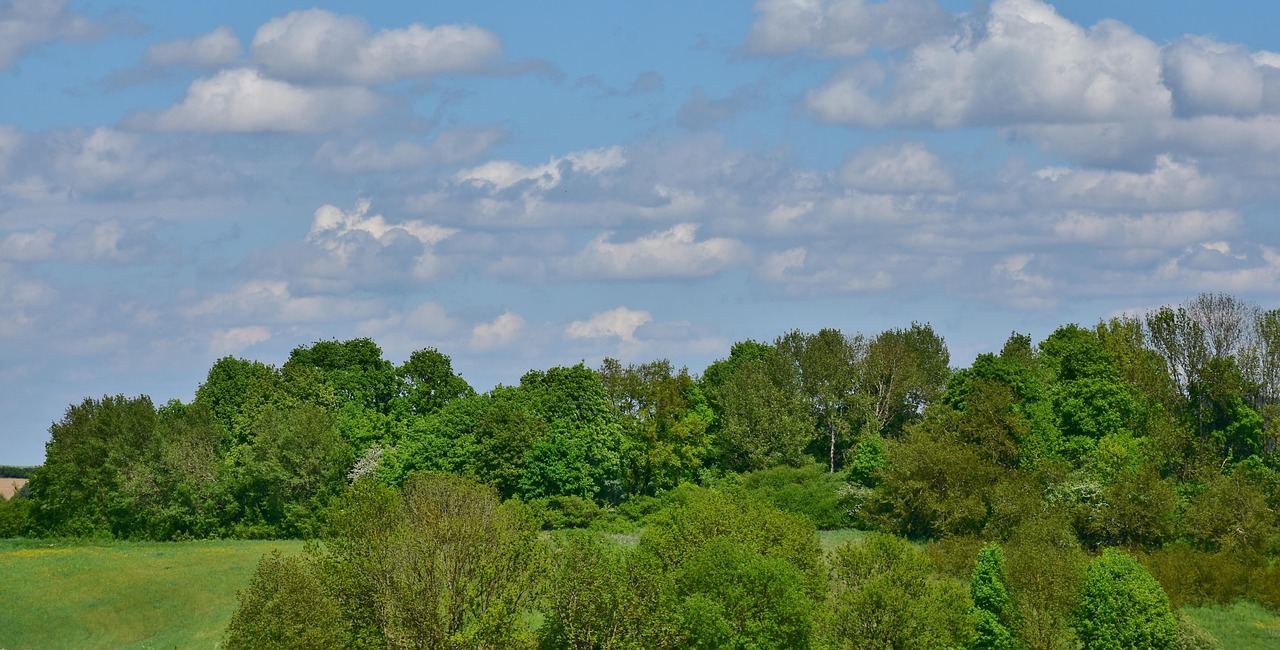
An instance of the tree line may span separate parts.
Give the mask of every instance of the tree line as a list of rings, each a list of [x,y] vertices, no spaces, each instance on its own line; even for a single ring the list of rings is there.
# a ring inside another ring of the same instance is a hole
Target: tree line
[[[356,561],[338,556],[339,505],[378,489],[388,522],[403,516],[420,477],[450,476],[487,491],[524,526],[640,535],[639,551],[602,543],[597,535],[556,537],[542,585],[573,574],[573,584],[624,584],[640,575],[665,576],[673,600],[651,605],[681,621],[712,615],[728,595],[697,600],[692,566],[733,582],[784,573],[799,597],[830,603],[863,597],[836,578],[842,557],[875,552],[917,558],[891,562],[920,571],[886,580],[899,591],[913,579],[941,589],[938,611],[961,612],[957,639],[980,629],[1031,647],[1054,647],[1068,636],[1089,634],[1073,622],[1093,562],[1141,562],[1138,573],[1155,575],[1172,605],[1250,598],[1272,607],[1280,606],[1280,453],[1280,310],[1266,310],[1226,294],[1206,294],[1136,317],[1111,317],[1091,327],[1065,324],[1040,342],[1014,332],[998,353],[982,354],[967,368],[952,368],[945,341],[926,323],[864,336],[833,329],[786,333],[769,342],[743,341],[697,375],[663,360],[640,364],[604,363],[530,371],[516,384],[478,393],[453,371],[448,355],[421,349],[397,366],[371,340],[323,341],[296,348],[281,368],[230,356],[216,361],[190,404],[118,396],[83,400],[52,425],[45,464],[32,473],[28,497],[0,503],[0,534],[94,536],[156,540],[214,537],[308,537],[328,540],[308,559],[277,558],[275,564],[325,584],[339,579],[318,570]],[[771,553],[743,538],[685,567],[701,551],[687,544],[676,561],[654,549],[663,526],[688,512],[701,490],[733,504],[720,515],[762,504],[821,528],[858,528],[882,535],[813,561],[790,558],[793,569],[763,568]],[[978,606],[978,595],[946,595],[957,579],[973,580],[981,557],[1007,566],[1009,602]],[[382,604],[385,620],[343,623],[348,634],[372,634],[393,647],[399,605]],[[706,619],[724,643],[747,632]],[[808,638],[833,638],[829,623],[812,619]],[[572,557],[587,571],[617,571],[606,578],[565,569]],[[806,588],[807,571],[824,576],[823,588]],[[374,548],[398,548],[410,542],[382,540]],[[615,631],[650,625],[616,620]],[[667,632],[690,644],[690,629]],[[457,615],[476,625],[475,612]]]

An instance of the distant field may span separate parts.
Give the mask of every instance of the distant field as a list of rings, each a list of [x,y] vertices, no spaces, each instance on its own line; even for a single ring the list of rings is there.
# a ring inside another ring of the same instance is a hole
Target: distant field
[[[1183,612],[1220,641],[1224,648],[1232,650],[1273,650],[1280,647],[1280,617],[1252,602],[1238,602],[1230,606],[1183,607]]]
[[[4,584],[4,600],[0,607],[0,647],[10,650],[72,648],[95,649],[214,648],[235,607],[237,590],[247,585],[260,557],[276,548],[288,554],[302,549],[301,541],[221,541],[178,543],[108,543],[104,545],[33,540],[0,540],[0,584]]]

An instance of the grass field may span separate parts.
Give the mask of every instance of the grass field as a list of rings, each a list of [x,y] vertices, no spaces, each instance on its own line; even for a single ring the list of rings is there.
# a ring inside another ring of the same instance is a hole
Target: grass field
[[[32,540],[0,540],[0,584],[4,584],[4,603],[0,607],[0,647],[9,650],[75,648],[91,649],[214,648],[236,604],[236,590],[246,586],[261,556],[276,548],[287,554],[301,550],[301,541],[209,541],[182,543],[112,543],[102,544]]]
[[[1280,647],[1280,617],[1254,603],[1241,601],[1229,606],[1184,607],[1182,611],[1194,621],[1220,641],[1224,648],[1232,650],[1273,650]]]

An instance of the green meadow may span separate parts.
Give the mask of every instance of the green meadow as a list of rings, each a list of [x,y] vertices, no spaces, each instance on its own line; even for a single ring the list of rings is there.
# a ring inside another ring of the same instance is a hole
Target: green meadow
[[[45,540],[0,540],[0,584],[4,584],[4,604],[0,608],[0,647],[9,650],[143,648],[214,648],[235,607],[237,590],[247,585],[260,557],[276,548],[287,554],[299,551],[303,543],[296,541],[206,541],[178,543],[60,542]]]

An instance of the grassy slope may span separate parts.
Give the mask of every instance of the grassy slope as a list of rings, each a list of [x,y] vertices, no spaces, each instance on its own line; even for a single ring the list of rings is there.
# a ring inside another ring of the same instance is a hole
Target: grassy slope
[[[1203,628],[1220,641],[1223,647],[1235,650],[1271,650],[1280,647],[1280,617],[1254,603],[1241,601],[1229,606],[1184,607],[1182,611]]]
[[[301,549],[301,541],[212,541],[181,543],[113,543],[102,545],[31,540],[0,540],[0,584],[4,585],[5,604],[0,605],[0,648],[214,648],[234,608],[237,590],[246,586],[260,556],[276,548],[287,554]]]

